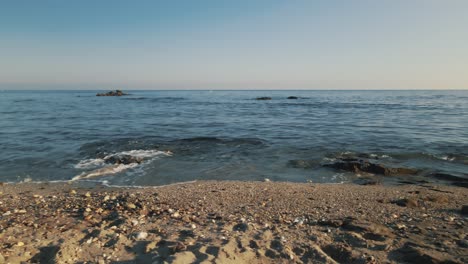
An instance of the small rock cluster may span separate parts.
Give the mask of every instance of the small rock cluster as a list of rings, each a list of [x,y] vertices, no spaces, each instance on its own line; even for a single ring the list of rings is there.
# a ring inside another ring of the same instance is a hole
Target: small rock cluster
[[[116,90],[114,91],[110,91],[106,93],[99,93],[95,95],[97,96],[120,96],[129,95],[125,93],[120,90]]]

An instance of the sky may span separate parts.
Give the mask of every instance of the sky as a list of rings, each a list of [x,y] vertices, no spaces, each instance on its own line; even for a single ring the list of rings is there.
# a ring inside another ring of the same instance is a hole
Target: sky
[[[78,1],[48,0],[35,1],[23,0],[5,0],[0,2],[0,89],[96,89],[109,88],[132,89],[468,89],[468,1],[464,0],[266,0],[171,0],[164,1],[82,0]]]

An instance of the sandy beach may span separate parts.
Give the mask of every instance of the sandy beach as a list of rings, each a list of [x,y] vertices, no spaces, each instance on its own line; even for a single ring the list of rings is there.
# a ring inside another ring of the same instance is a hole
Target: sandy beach
[[[434,185],[378,186],[268,182],[202,181],[155,188],[112,188],[101,186],[84,186],[77,183],[69,184],[3,184],[0,189],[0,263],[235,263],[466,263],[468,259],[468,228],[466,224],[468,193],[464,188]]]

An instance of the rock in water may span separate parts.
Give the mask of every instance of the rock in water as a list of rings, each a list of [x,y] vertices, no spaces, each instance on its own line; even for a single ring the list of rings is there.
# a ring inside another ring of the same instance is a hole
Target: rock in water
[[[144,159],[140,157],[136,157],[129,155],[123,155],[119,156],[112,156],[105,159],[106,164],[107,163],[114,164],[125,164],[125,165],[129,164],[136,163],[140,164],[143,160]]]
[[[388,167],[381,164],[373,163],[367,160],[358,159],[354,158],[341,158],[335,162],[323,165],[323,166],[341,170],[349,171],[357,173],[363,172],[382,175],[388,176],[403,175],[412,175],[417,174],[418,171],[416,169],[408,168]]]
[[[120,90],[116,90],[114,91],[110,91],[106,93],[99,93],[95,95],[97,96],[119,96],[128,95]]]
[[[269,97],[257,97],[256,100],[270,100],[273,98]]]
[[[298,99],[298,97],[294,96],[291,96],[287,97],[287,99]]]

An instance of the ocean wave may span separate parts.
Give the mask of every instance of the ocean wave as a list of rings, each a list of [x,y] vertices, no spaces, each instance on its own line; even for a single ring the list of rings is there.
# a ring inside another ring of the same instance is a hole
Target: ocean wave
[[[104,159],[100,159],[99,158],[95,159],[89,159],[81,160],[78,164],[74,165],[74,168],[79,169],[86,169],[95,168],[101,166],[103,166],[105,163]]]

